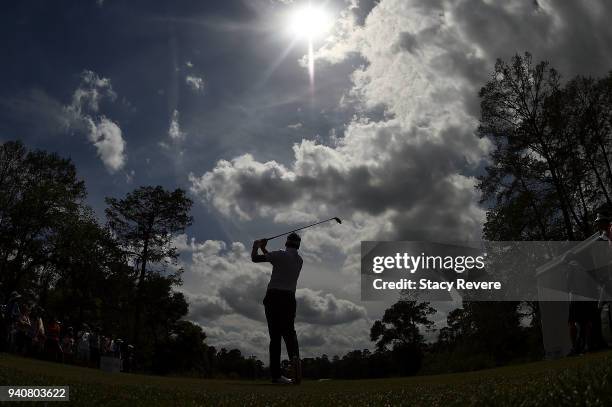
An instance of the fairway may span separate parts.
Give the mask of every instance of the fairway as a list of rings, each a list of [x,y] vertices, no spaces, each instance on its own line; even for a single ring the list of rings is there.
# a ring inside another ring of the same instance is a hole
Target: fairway
[[[5,354],[0,355],[0,385],[69,385],[72,405],[101,406],[200,405],[209,406],[253,405],[257,406],[290,405],[306,406],[313,405],[356,406],[394,405],[486,405],[548,405],[553,406],[572,405],[612,406],[612,353],[606,352],[559,360],[532,363],[466,373],[387,379],[342,381],[306,381],[300,386],[280,386],[262,382],[231,380],[210,380],[127,374],[110,374],[102,371],[21,358]]]

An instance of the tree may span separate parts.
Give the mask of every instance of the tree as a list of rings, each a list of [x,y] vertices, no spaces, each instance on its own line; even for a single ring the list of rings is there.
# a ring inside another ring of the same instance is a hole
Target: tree
[[[400,300],[385,311],[382,320],[376,320],[371,329],[370,339],[376,342],[377,351],[383,353],[391,347],[394,361],[398,362],[398,371],[401,375],[417,373],[421,365],[422,351],[424,339],[420,329],[430,329],[434,323],[428,317],[436,312],[428,302],[421,302],[406,300]]]
[[[419,328],[431,328],[434,324],[428,317],[436,312],[428,302],[421,302],[404,300],[400,300],[385,311],[382,320],[377,320],[371,328],[370,339],[376,342],[376,346],[378,350],[383,350],[391,346],[413,344],[422,345],[424,340]]]
[[[183,372],[186,373],[193,373],[204,376],[210,374],[210,361],[208,360],[207,349],[205,342],[206,336],[201,327],[188,321],[177,321],[173,326],[167,339],[158,344],[155,355],[154,370],[158,373],[162,374]]]
[[[165,265],[169,262],[176,262],[178,255],[178,251],[172,244],[172,237],[181,232],[192,223],[192,218],[189,214],[192,202],[181,188],[172,192],[166,191],[160,186],[155,187],[149,186],[138,188],[123,199],[107,198],[106,201],[109,206],[106,210],[108,225],[126,252],[133,260],[139,271],[137,285],[137,294],[133,336],[136,343],[139,339],[140,319],[142,304],[143,289],[149,266],[158,263]],[[176,283],[180,282],[179,278],[180,269],[172,277]]]
[[[75,168],[71,161],[43,151],[28,151],[21,142],[8,141],[0,145],[0,286],[5,295],[14,290],[33,288],[37,282],[39,270],[48,265],[52,249],[50,243],[63,224],[79,213],[86,195],[84,183],[78,179]]]
[[[120,298],[131,294],[133,274],[132,269],[127,266],[125,256],[107,229],[100,226],[91,210],[84,210],[67,220],[59,227],[58,232],[51,240],[50,266],[41,275],[40,306],[47,307],[47,295],[50,288],[54,288],[53,293],[56,312],[78,323],[86,322],[99,323],[101,316],[100,308],[102,299],[110,309],[117,309],[121,303]],[[120,282],[113,275],[118,273],[123,277]],[[122,314],[114,311],[114,316]]]
[[[165,339],[165,338],[179,320],[187,314],[188,310],[188,304],[183,293],[172,291],[173,280],[156,274],[150,276],[146,280],[142,287],[141,299],[143,304],[146,304],[141,316],[145,327],[145,332],[152,343],[157,344]]]
[[[599,206],[612,201],[612,169],[609,152],[612,133],[612,74],[599,80],[577,76],[563,85],[559,73],[545,61],[534,64],[530,54],[514,56],[509,63],[498,59],[492,79],[480,90],[481,108],[479,135],[492,141],[494,147],[490,156],[490,164],[479,179],[478,189],[482,192],[481,202],[489,205],[484,231],[485,238],[492,240],[571,240],[584,239],[593,233],[592,217]]]
[[[481,116],[479,132],[482,137],[488,137],[493,141],[496,148],[492,154],[502,166],[490,166],[486,169],[490,177],[502,182],[501,188],[497,188],[490,184],[485,186],[494,191],[513,189],[517,193],[526,192],[526,179],[521,175],[522,163],[545,163],[549,175],[549,180],[559,204],[567,234],[573,239],[573,230],[571,222],[571,209],[563,177],[560,172],[561,162],[556,152],[557,140],[548,123],[546,104],[547,100],[558,91],[560,84],[559,74],[544,61],[534,65],[530,54],[526,53],[523,57],[516,55],[509,64],[501,60],[496,62],[493,78],[480,90],[481,106]],[[536,210],[535,201],[530,204]]]

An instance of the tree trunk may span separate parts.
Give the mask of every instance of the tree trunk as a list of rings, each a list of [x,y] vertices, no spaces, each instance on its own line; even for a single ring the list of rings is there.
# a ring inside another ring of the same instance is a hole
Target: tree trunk
[[[142,292],[145,276],[146,278],[146,267],[148,255],[149,238],[149,234],[147,233],[144,240],[143,249],[141,259],[141,266],[139,278],[137,286],[136,300],[136,304],[134,318],[133,341],[136,346],[139,342],[140,330],[140,323],[142,308]]]
[[[567,195],[561,181],[557,173],[556,165],[550,153],[549,148],[544,139],[543,135],[535,124],[532,124],[533,130],[537,138],[537,142],[541,148],[542,154],[548,165],[549,170],[551,173],[553,184],[557,192],[563,217],[568,240],[574,241],[575,239],[573,228],[571,221],[570,209],[570,204],[568,200],[566,200]],[[533,149],[533,145],[529,147]]]
[[[571,221],[571,216],[568,207],[568,203],[566,199],[565,191],[561,184],[561,182],[558,178],[556,174],[556,170],[554,169],[549,160],[549,167],[551,171],[551,174],[555,188],[559,197],[560,205],[562,212],[568,240],[572,241],[575,240],[573,228]]]
[[[540,214],[536,204],[531,197],[531,193],[527,187],[521,174],[520,169],[517,172],[518,177],[522,187],[525,193],[529,195],[529,199],[530,205],[534,211],[537,221],[539,227],[541,231],[542,237],[541,235],[542,240],[547,240],[546,227],[542,221],[543,217]]]

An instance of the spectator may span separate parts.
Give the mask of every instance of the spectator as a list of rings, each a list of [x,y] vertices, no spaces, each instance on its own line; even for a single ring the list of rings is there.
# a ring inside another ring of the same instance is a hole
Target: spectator
[[[0,352],[7,351],[8,324],[8,319],[6,315],[6,307],[3,301],[0,305]]]
[[[20,308],[19,304],[20,304],[21,295],[17,291],[13,291],[10,295],[7,305],[7,314],[10,322],[16,322],[21,314]]]
[[[101,339],[101,355],[108,355],[110,352],[111,339],[110,338],[106,336],[102,336]]]
[[[16,351],[25,356],[28,352],[30,347],[29,338],[30,340],[29,334],[31,330],[30,311],[30,306],[24,305],[21,313],[16,323]]]
[[[59,362],[63,361],[63,354],[60,342],[60,330],[61,332],[60,322],[55,318],[51,318],[51,322],[49,324],[47,328],[47,337],[45,345],[47,357],[51,360]]]
[[[13,291],[9,296],[6,308],[7,332],[7,339],[9,351],[15,351],[16,334],[17,332],[16,328],[16,324],[21,314],[20,307],[20,303],[21,295],[17,291]]]
[[[93,329],[89,337],[90,359],[91,363],[94,368],[99,368],[100,358],[100,337],[98,329]]]
[[[73,328],[72,327],[68,327],[62,339],[61,345],[64,357],[64,362],[72,363],[74,359],[74,342],[75,344]]]
[[[121,350],[123,347],[123,343],[122,339],[118,338],[113,342],[113,349],[112,347],[113,356],[117,358],[121,359]]]
[[[112,336],[107,340],[109,341],[108,344],[107,355],[114,357],[115,357],[115,341],[113,337]]]
[[[77,345],[77,360],[85,365],[89,365],[90,355],[90,348],[89,341],[90,335],[89,328],[85,323],[81,330],[78,334]]]
[[[125,372],[129,372],[133,371],[134,367],[134,358],[135,350],[133,345],[126,343],[128,342],[123,342],[124,350],[122,350],[123,358],[123,371]]]
[[[29,333],[31,346],[30,350],[30,354],[34,356],[41,356],[44,351],[45,340],[46,340],[44,324],[42,319],[43,311],[40,307],[35,307],[30,319],[31,321],[31,328]]]

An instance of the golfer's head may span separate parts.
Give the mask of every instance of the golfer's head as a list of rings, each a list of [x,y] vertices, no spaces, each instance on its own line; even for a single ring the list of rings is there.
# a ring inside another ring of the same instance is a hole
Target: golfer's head
[[[286,247],[291,248],[299,249],[301,241],[301,239],[299,235],[295,233],[292,233],[288,235],[285,245]]]

